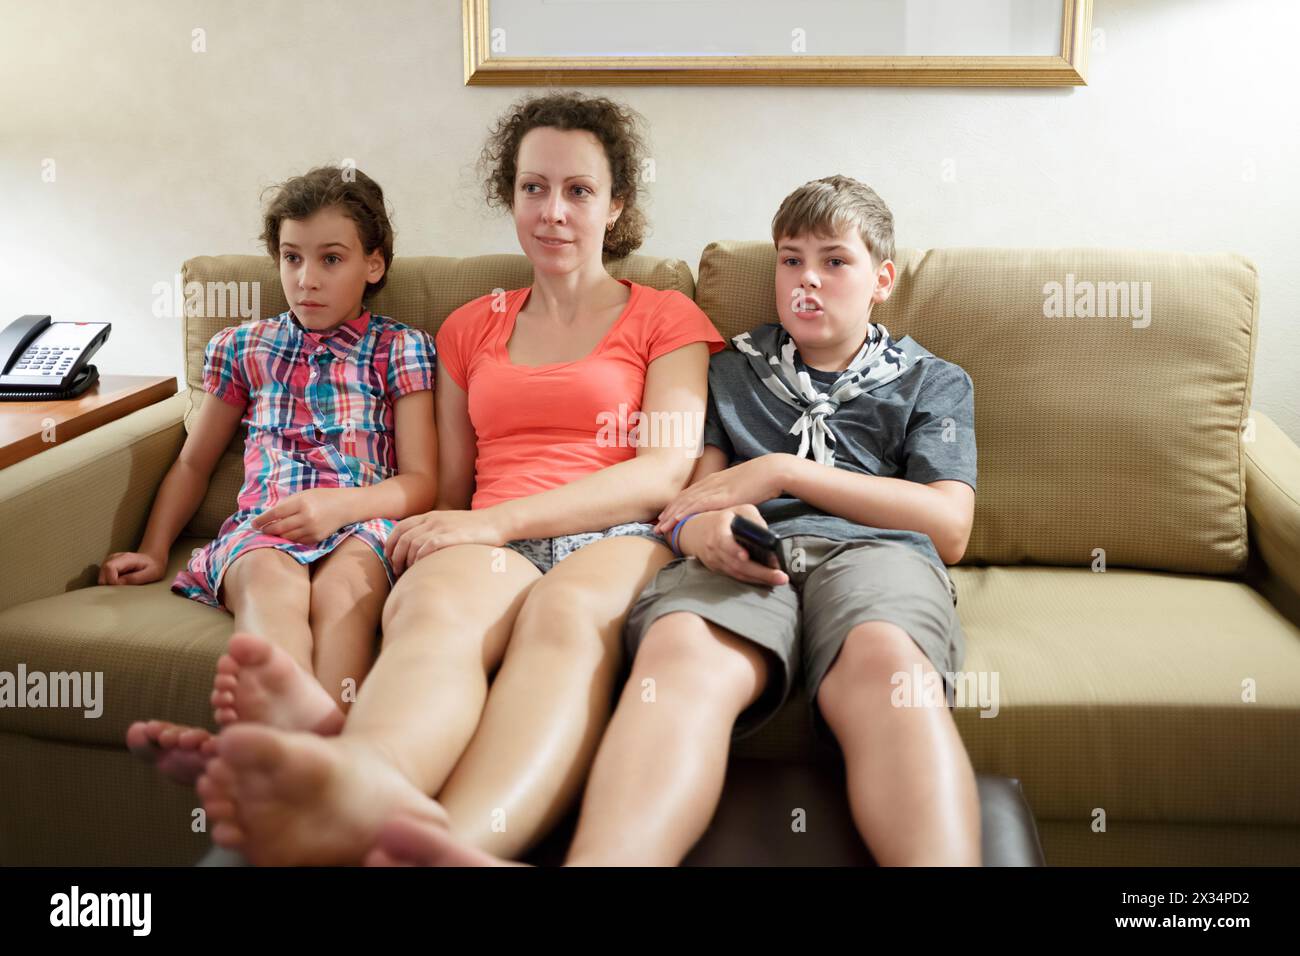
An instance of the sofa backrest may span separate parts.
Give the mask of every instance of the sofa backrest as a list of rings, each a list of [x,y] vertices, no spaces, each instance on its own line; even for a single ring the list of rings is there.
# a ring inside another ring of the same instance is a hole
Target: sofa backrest
[[[894,338],[909,335],[936,355],[964,367],[974,384],[978,469],[975,522],[963,563],[1087,566],[1116,565],[1210,574],[1238,572],[1247,558],[1242,429],[1248,413],[1258,310],[1257,272],[1251,262],[1234,254],[1192,254],[1099,249],[958,248],[897,251],[895,291],[872,315]],[[695,299],[726,338],[773,318],[775,253],[771,242],[718,242],[707,247],[700,262]],[[1068,297],[1060,318],[1044,315]],[[1112,317],[1086,317],[1089,293],[1094,296],[1091,311]]]
[[[934,354],[963,366],[974,381],[979,475],[975,523],[963,564],[1115,565],[1207,574],[1235,573],[1244,567],[1247,551],[1241,431],[1248,411],[1258,313],[1258,282],[1254,265],[1238,255],[1141,252],[1110,249],[994,249],[898,250],[896,292],[872,315],[896,337],[911,335]],[[770,242],[713,242],[702,255],[697,283],[681,260],[634,256],[608,265],[615,276],[692,295],[726,338],[775,318],[774,282],[775,254]],[[521,254],[464,258],[395,258],[387,285],[370,305],[374,311],[433,332],[455,307],[498,288],[519,288],[531,283],[531,266]],[[259,255],[191,258],[182,269],[185,284],[259,283],[260,315],[276,315],[287,308],[273,262]],[[233,509],[242,477],[242,432],[233,440],[187,533],[212,537]],[[185,321],[189,425],[202,399],[202,352],[211,336],[237,319],[188,314]],[[1068,298],[1060,318],[1044,314]],[[1086,317],[1089,294],[1093,311],[1110,317]]]
[[[386,285],[368,305],[374,312],[434,334],[448,315],[460,305],[498,289],[519,289],[532,283],[532,264],[520,253],[461,258],[439,257],[394,257]],[[195,257],[183,263],[182,284],[187,291],[196,282],[203,308],[186,311],[183,336],[186,354],[186,387],[189,397],[186,425],[187,433],[206,394],[202,389],[203,356],[207,343],[221,328],[238,323],[232,302],[238,302],[240,282],[257,289],[261,317],[278,315],[288,309],[275,263],[267,256],[227,255]],[[200,537],[215,537],[223,521],[234,512],[243,476],[242,453],[247,430],[240,428],[214,472],[207,494],[184,533]],[[694,283],[690,266],[680,260],[635,255],[607,264],[611,275],[659,289],[674,289],[693,297]]]

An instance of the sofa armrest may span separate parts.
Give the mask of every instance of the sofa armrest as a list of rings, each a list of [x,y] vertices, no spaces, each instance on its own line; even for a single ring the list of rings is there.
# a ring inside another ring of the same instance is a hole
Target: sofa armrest
[[[1300,449],[1270,418],[1252,408],[1253,434],[1248,430],[1244,444],[1246,465],[1246,501],[1255,585],[1284,614],[1300,627]]]
[[[0,552],[0,609],[95,584],[100,563],[110,552],[134,550],[139,544],[156,491],[184,444],[187,397],[183,392],[164,401],[143,408],[0,471],[0,524],[5,540]]]

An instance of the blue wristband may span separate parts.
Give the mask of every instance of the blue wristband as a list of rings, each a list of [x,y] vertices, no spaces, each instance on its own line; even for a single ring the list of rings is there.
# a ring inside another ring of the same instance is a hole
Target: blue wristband
[[[698,514],[693,513],[678,520],[671,535],[671,541],[670,545],[675,555],[679,557],[684,557],[683,553],[679,550],[678,543],[678,538],[681,530],[685,523]]]

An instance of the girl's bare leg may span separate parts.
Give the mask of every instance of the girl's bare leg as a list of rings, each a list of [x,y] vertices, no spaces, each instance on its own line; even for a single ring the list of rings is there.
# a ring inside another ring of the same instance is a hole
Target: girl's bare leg
[[[902,707],[893,705],[891,677],[920,665],[925,675],[935,668],[901,627],[875,620],[854,627],[818,690],[818,706],[845,754],[850,804],[857,827],[879,865],[980,865],[980,810],[973,768],[946,703],[935,706]]]
[[[658,618],[646,633],[616,711],[598,751],[584,797],[578,828],[568,854],[567,865],[677,865],[703,835],[720,801],[735,719],[764,692],[769,668],[767,653],[756,645],[696,615],[680,611]],[[654,698],[646,701],[644,691],[646,681],[653,681]]]
[[[308,674],[312,673],[312,636],[309,624],[310,592],[309,569],[288,555],[274,548],[264,547],[239,555],[225,572],[221,584],[222,601],[235,615],[235,631],[261,635],[288,654]]]
[[[503,664],[493,684],[476,733],[438,797],[451,818],[453,830],[466,842],[499,857],[518,858],[560,820],[580,791],[609,717],[614,683],[622,663],[622,629],[626,615],[643,588],[672,556],[667,547],[643,537],[619,537],[596,541],[559,562],[531,591],[518,615]]]
[[[381,560],[366,543],[352,536],[311,567],[305,622],[311,639],[307,666],[279,647],[275,632],[241,631],[239,618],[226,654],[219,659],[211,698],[217,723],[224,725],[253,720],[289,730],[309,730],[323,734],[337,734],[342,728],[345,713],[374,658],[379,617],[388,587]],[[261,553],[256,551],[235,563],[227,572],[227,580],[243,562]],[[248,578],[239,578],[226,592],[234,595]]]
[[[231,643],[249,642],[246,632],[266,637],[256,639],[247,659],[253,664],[277,656],[286,681],[296,686],[303,680],[314,685],[311,666],[312,636],[308,621],[310,601],[310,571],[291,557],[273,548],[261,548],[239,555],[225,572],[220,591],[221,601],[234,612],[236,636]],[[193,783],[214,751],[211,736],[205,728],[186,727],[156,720],[135,721],[127,730],[126,742],[133,753],[154,763],[165,776],[187,785]],[[241,715],[235,712],[235,687],[229,652],[219,662],[211,701],[217,723],[229,723],[237,719],[283,719],[283,705],[259,705],[254,682],[246,682]]]
[[[318,563],[313,573],[310,600],[310,625],[313,636],[313,667],[317,680],[344,714],[350,709],[358,691],[375,661],[382,610],[390,591],[382,561],[365,542],[351,536]]]

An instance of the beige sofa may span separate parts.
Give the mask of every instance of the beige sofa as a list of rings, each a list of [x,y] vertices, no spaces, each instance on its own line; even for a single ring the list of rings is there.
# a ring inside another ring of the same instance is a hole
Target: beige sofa
[[[1297,864],[1300,855],[1300,450],[1249,403],[1258,320],[1258,275],[1242,257],[1102,250],[948,249],[900,252],[898,291],[875,315],[896,336],[908,334],[969,372],[975,384],[980,477],[974,531],[963,562],[952,569],[969,650],[963,670],[997,683],[997,716],[983,716],[973,701],[955,714],[977,772],[1021,780],[1049,864]],[[0,671],[103,671],[103,715],[92,720],[71,709],[0,709],[0,861],[13,864],[190,863],[208,846],[193,820],[197,799],[130,759],[121,744],[127,722],[143,715],[211,725],[207,700],[214,663],[231,631],[231,617],[169,593],[170,578],[231,512],[240,479],[239,437],[221,463],[204,502],[173,550],[166,579],[146,587],[95,587],[98,563],[107,553],[136,547],[154,496],[199,402],[203,346],[229,318],[186,318],[187,387],[178,395],[0,472]],[[696,279],[685,262],[637,256],[611,265],[617,275],[692,295],[727,337],[774,316],[771,243],[722,242],[706,249]],[[374,310],[432,331],[458,305],[489,290],[527,285],[530,266],[520,255],[471,258],[399,258]],[[799,698],[760,734],[738,745],[736,759],[762,792],[776,792],[790,767],[816,766],[834,789],[834,754],[813,744]],[[273,264],[263,257],[192,258],[184,267],[185,282],[259,281],[263,315],[285,308]],[[754,817],[747,807],[724,803],[716,824],[743,818],[788,831],[788,803]],[[1050,318],[1054,282],[1076,307]],[[1110,317],[1085,317],[1090,291]],[[852,830],[842,827],[833,840],[853,843]]]

